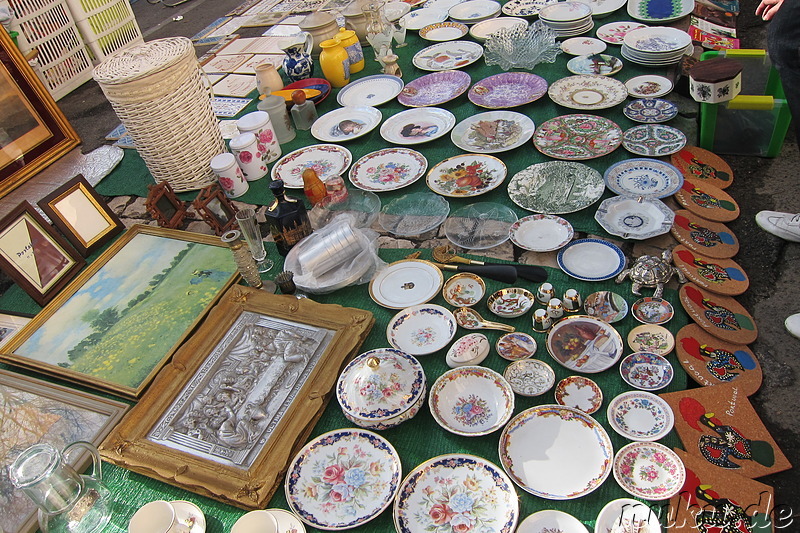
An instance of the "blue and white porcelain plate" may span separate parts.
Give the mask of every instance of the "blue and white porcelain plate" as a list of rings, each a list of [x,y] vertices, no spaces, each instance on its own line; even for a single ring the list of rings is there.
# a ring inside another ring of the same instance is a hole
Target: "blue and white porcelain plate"
[[[661,439],[670,432],[674,424],[674,414],[669,404],[658,396],[651,393],[640,391],[631,391],[621,394],[612,400],[607,409],[607,415],[609,423],[614,430],[622,436],[631,440],[652,442]]]
[[[623,112],[626,117],[636,122],[645,123],[661,123],[673,119],[678,113],[678,109],[677,105],[667,100],[656,98],[640,98],[630,102],[623,108]]]
[[[671,195],[681,189],[684,180],[683,175],[678,168],[668,163],[659,160],[647,158],[633,158],[611,165],[604,173],[605,184],[614,193],[625,196],[652,198],[663,198]]]
[[[621,249],[608,241],[588,238],[573,241],[560,251],[557,258],[559,267],[568,275],[576,279],[584,281],[599,281],[613,278],[623,270],[626,263],[625,256]]]
[[[647,157],[659,157],[669,155],[680,151],[687,143],[687,137],[680,129],[661,124],[641,124],[625,131],[622,140],[622,144],[625,149],[634,154]]]

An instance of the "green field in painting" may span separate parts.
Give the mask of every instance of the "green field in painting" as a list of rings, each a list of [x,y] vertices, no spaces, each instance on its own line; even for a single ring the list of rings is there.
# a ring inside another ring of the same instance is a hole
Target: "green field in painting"
[[[96,376],[119,385],[136,388],[159,363],[218,293],[229,276],[222,280],[205,279],[196,285],[191,284],[196,268],[232,272],[232,261],[228,249],[214,246],[196,246],[166,276],[149,296],[126,311],[118,323],[105,332],[100,342],[89,348],[68,368],[92,376]]]

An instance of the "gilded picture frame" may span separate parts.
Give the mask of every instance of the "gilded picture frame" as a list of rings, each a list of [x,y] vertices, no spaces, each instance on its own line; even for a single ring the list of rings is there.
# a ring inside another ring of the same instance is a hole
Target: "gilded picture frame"
[[[91,264],[20,332],[16,335],[0,354],[0,361],[34,370],[132,399],[138,398],[160,369],[199,323],[225,290],[240,278],[229,249],[213,236],[136,224],[123,234]]]
[[[5,31],[0,31],[0,108],[4,110],[0,117],[0,197],[4,196],[43,169],[54,162],[80,143],[79,137],[44,86]]]
[[[23,327],[29,323],[33,316],[34,315],[29,315],[25,316],[16,314],[12,314],[0,313],[0,350],[11,340],[11,338],[19,332]]]
[[[283,481],[289,462],[302,447],[332,395],[339,375],[345,364],[355,356],[374,323],[372,312],[283,295],[278,296],[238,284],[229,290],[196,331],[159,374],[148,391],[99,448],[104,459],[144,475],[244,509],[264,508]]]
[[[0,463],[10,465],[18,454],[33,444],[46,442],[60,450],[70,443],[81,440],[98,446],[122,417],[129,407],[124,403],[92,395],[44,381],[0,369]],[[32,501],[19,490],[14,489],[8,477],[7,468],[0,470],[0,520],[6,533],[32,533],[38,529],[36,508]],[[88,454],[71,457],[73,467],[80,471],[86,468],[91,460]]]
[[[84,258],[101,247],[115,236],[124,230],[124,225],[117,215],[111,210],[103,199],[83,176],[79,174],[37,202],[37,204]]]
[[[85,264],[84,260],[45,220],[28,201],[23,201],[0,221],[0,267],[24,290],[40,305],[44,306],[56,296],[78,273]]]

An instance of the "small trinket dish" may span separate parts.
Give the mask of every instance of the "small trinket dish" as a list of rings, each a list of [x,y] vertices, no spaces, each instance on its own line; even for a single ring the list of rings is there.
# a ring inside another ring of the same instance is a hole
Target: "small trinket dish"
[[[532,397],[541,395],[550,390],[553,386],[555,382],[555,374],[552,368],[547,364],[539,360],[531,359],[525,359],[514,362],[507,366],[503,374],[514,392],[519,395]]]
[[[537,347],[537,343],[535,339],[527,333],[519,332],[503,334],[497,341],[495,347],[498,354],[504,359],[511,361],[516,361],[526,359],[531,357],[535,354]]]
[[[507,318],[513,318],[521,316],[530,310],[535,300],[534,295],[529,291],[525,289],[517,287],[513,287],[499,290],[492,294],[487,301],[487,306],[491,312],[500,317]]]
[[[649,352],[664,356],[671,352],[675,345],[674,336],[669,330],[660,325],[643,324],[632,329],[627,336],[627,341],[629,348],[635,352]]]
[[[663,324],[671,320],[674,315],[674,309],[670,302],[662,298],[645,297],[636,301],[632,306],[632,312],[634,317],[641,323],[658,325]]]
[[[648,505],[640,501],[629,498],[621,498],[612,501],[605,505],[597,516],[595,531],[613,531],[617,528],[622,527],[622,531],[628,530],[633,531],[641,531],[649,533],[663,533],[659,519],[659,514],[651,509]]]
[[[436,380],[431,388],[429,399],[430,411],[437,423],[449,432],[464,436],[477,436],[486,435],[502,428],[511,417],[514,407],[514,392],[505,378],[493,370],[478,366],[466,366],[447,371]]]
[[[471,365],[478,365],[488,356],[490,349],[490,344],[487,337],[481,333],[472,333],[464,336],[455,341],[446,354],[446,363],[450,368],[454,368]]]
[[[563,379],[558,383],[554,392],[555,401],[560,405],[576,408],[588,414],[592,414],[599,410],[603,401],[603,393],[599,386],[592,380],[583,376],[574,375]]]
[[[674,371],[670,362],[662,356],[654,353],[646,352],[635,352],[622,359],[619,369],[621,376],[626,383],[640,390],[653,391],[666,387],[673,379]]]
[[[469,307],[475,305],[483,298],[486,289],[484,281],[477,275],[470,273],[463,272],[455,275],[448,279],[445,283],[442,290],[442,294],[446,302],[456,307]]]
[[[607,415],[609,424],[618,434],[633,441],[650,442],[658,440],[664,437],[672,430],[674,423],[674,414],[669,404],[662,398],[651,393],[640,391],[629,391],[619,395],[612,400],[607,409]]]
[[[584,309],[588,315],[601,319],[609,323],[613,323],[623,319],[628,313],[629,308],[627,302],[623,296],[611,291],[599,291],[588,295],[584,301]]]

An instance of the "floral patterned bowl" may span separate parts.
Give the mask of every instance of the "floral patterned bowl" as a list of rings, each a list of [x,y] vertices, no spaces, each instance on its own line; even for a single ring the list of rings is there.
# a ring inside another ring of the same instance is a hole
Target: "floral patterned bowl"
[[[429,406],[431,413],[438,424],[450,432],[464,436],[475,436],[486,435],[500,429],[511,417],[514,407],[514,393],[510,385],[502,375],[488,368],[477,366],[465,366],[450,370],[441,375],[432,386],[429,398]]]
[[[392,348],[382,348],[366,352],[358,356],[345,367],[338,380],[336,391],[337,399],[346,418],[355,424],[363,428],[378,430],[388,429],[414,417],[424,403],[426,392],[426,380],[423,368],[413,356]]]
[[[686,477],[685,467],[679,456],[668,447],[654,442],[632,442],[619,450],[614,458],[613,473],[616,480],[621,487],[633,496],[647,500],[662,500],[670,498],[679,492],[683,487]]]

